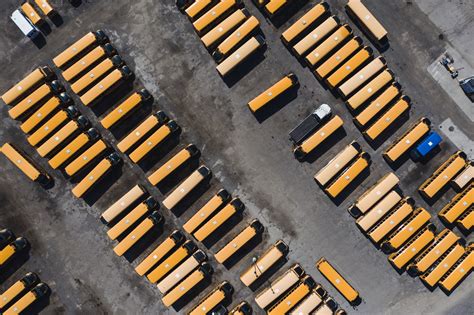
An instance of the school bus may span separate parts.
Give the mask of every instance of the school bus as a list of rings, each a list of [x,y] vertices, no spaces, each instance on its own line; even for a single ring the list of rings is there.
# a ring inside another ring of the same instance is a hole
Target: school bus
[[[356,36],[343,45],[340,49],[328,57],[329,58],[316,68],[315,73],[316,77],[320,80],[326,79],[330,74],[344,62],[354,53],[362,47],[362,42],[363,42],[361,38]]]
[[[370,159],[370,155],[365,152],[361,152],[354,162],[346,169],[334,180],[324,189],[326,193],[333,198],[335,198],[350,185],[351,182],[356,178],[365,170],[369,167]]]
[[[35,25],[38,25],[44,23],[44,21],[39,14],[33,7],[29,2],[25,2],[20,6],[21,10],[28,19],[29,20]]]
[[[412,274],[421,274],[428,270],[439,258],[461,239],[449,229],[443,229],[436,237],[433,243],[424,251],[419,255],[416,258],[412,263],[407,266],[407,270]]]
[[[169,121],[169,117],[162,111],[157,111],[156,113],[151,115],[141,123],[132,131],[124,138],[117,144],[119,150],[124,153],[131,149],[136,144],[151,131],[157,126],[161,126],[165,123]]]
[[[113,166],[118,164],[121,160],[117,153],[112,153],[101,161],[75,186],[72,190],[73,195],[78,198],[80,198],[86,194],[93,186],[111,170]]]
[[[207,259],[207,255],[201,250],[197,250],[196,252],[183,262],[172,272],[162,280],[158,283],[157,287],[159,291],[163,294],[167,292],[172,288],[179,282],[192,272]]]
[[[346,103],[349,108],[353,110],[357,110],[361,105],[365,104],[368,100],[379,92],[382,88],[391,83],[394,79],[393,73],[387,69],[377,75],[365,85],[362,87],[347,100]]]
[[[433,288],[438,282],[455,264],[463,255],[466,252],[463,246],[457,243],[441,256],[435,264],[419,277],[428,287]]]
[[[115,253],[119,256],[123,255],[139,241],[143,236],[149,232],[155,227],[163,222],[163,216],[158,213],[158,211],[154,211],[146,218],[135,228],[118,243],[113,249]]]
[[[439,281],[440,288],[442,288],[445,292],[450,293],[461,283],[463,279],[469,275],[472,270],[474,266],[474,243],[471,243],[467,248],[465,253],[451,268]]]
[[[389,255],[388,260],[396,269],[401,270],[413,259],[422,252],[424,248],[428,247],[434,240],[434,232],[428,229],[424,229],[415,235],[404,245],[396,252]]]
[[[102,44],[108,42],[108,38],[103,31],[99,30],[94,32],[90,32],[74,43],[61,53],[54,58],[53,59],[53,63],[59,68],[63,68],[78,56],[97,44]]]
[[[1,152],[8,159],[17,167],[31,180],[39,183],[42,185],[47,185],[52,179],[49,175],[33,162],[24,152],[17,148],[13,145],[9,143],[4,143],[1,148]]]
[[[265,45],[265,39],[260,35],[256,35],[248,40],[241,46],[219,64],[216,69],[221,76],[224,77],[237,67],[241,63],[254,53],[260,48]]]
[[[35,0],[36,5],[38,6],[43,13],[45,15],[51,17],[57,13],[55,11],[48,2],[47,0]]]
[[[39,277],[35,273],[29,272],[23,277],[12,285],[4,292],[0,296],[0,309],[4,309],[8,304],[22,295],[23,295],[26,290],[28,290],[35,284],[39,281]]]
[[[185,9],[185,12],[189,18],[189,19],[193,20],[199,15],[204,12],[207,7],[212,4],[212,0],[195,0],[189,7]]]
[[[337,91],[343,98],[347,98],[351,94],[356,91],[376,74],[380,71],[386,67],[386,60],[382,57],[377,57],[364,66],[357,72],[355,73],[342,84],[338,87]]]
[[[200,152],[194,144],[190,144],[179,152],[159,168],[150,175],[148,176],[148,180],[152,185],[156,186],[158,185],[169,176],[175,172],[183,165],[188,161],[193,158],[197,156]]]
[[[45,81],[51,81],[55,76],[54,72],[47,66],[43,66],[36,69],[19,82],[16,84],[1,96],[2,100],[8,105],[13,105],[15,101],[21,98],[25,95],[32,89],[40,84]]]
[[[341,274],[328,262],[325,257],[319,259],[316,265],[317,268],[326,279],[344,296],[348,302],[352,304],[359,299],[359,292],[353,288]]]
[[[454,223],[458,218],[470,208],[474,201],[474,183],[473,183],[463,191],[454,196],[450,202],[440,211],[438,215],[442,221],[449,225]]]
[[[113,204],[106,210],[102,213],[101,217],[101,221],[107,224],[111,222],[129,207],[134,203],[145,195],[147,191],[144,187],[139,184],[137,184]]]
[[[101,80],[94,86],[92,87],[80,97],[82,103],[86,106],[90,105],[108,92],[122,81],[130,78],[133,74],[131,70],[126,66],[124,66],[119,69],[116,69],[111,72]]]
[[[20,125],[21,130],[25,133],[29,133],[36,127],[45,119],[52,113],[62,105],[68,105],[71,103],[71,99],[65,93],[61,93],[61,95],[57,96],[53,96],[47,101],[38,109],[27,119]]]
[[[329,34],[339,26],[339,19],[335,16],[331,16],[323,22],[302,39],[294,45],[292,49],[295,54],[299,57],[303,57],[304,54],[309,51],[309,49],[315,46]]]
[[[205,35],[201,39],[205,47],[209,49],[221,40],[225,35],[244,21],[251,15],[246,9],[238,9],[228,17],[221,22],[217,25]]]
[[[236,254],[240,250],[245,246],[255,237],[259,234],[263,233],[264,228],[262,224],[256,218],[245,228],[222,248],[215,254],[215,258],[219,263],[224,264],[228,259]]]
[[[313,7],[287,29],[282,33],[281,38],[284,43],[288,45],[290,43],[294,40],[308,28],[325,14],[329,11],[329,6],[326,1],[322,1]]]
[[[180,128],[174,120],[170,120],[169,122],[159,128],[154,132],[146,139],[134,150],[129,154],[130,159],[135,163],[137,163],[142,160],[145,156],[160,144],[172,135],[175,131]]]
[[[104,60],[94,67],[89,71],[83,75],[73,83],[71,85],[71,90],[77,94],[81,94],[86,91],[87,88],[101,78],[107,73],[114,68],[120,68],[124,63],[120,56],[116,55],[112,57],[104,59]]]
[[[111,44],[107,43],[103,46],[98,46],[89,52],[83,57],[69,67],[65,71],[61,72],[64,79],[69,82],[73,81],[77,76],[104,57],[111,56],[116,52],[114,47]]]
[[[414,207],[413,198],[405,198],[402,200],[380,220],[373,226],[367,231],[367,234],[372,241],[377,244],[379,243],[402,222],[413,212]]]
[[[38,154],[42,157],[45,157],[52,154],[60,145],[66,141],[79,130],[83,129],[89,125],[89,121],[83,116],[79,116],[76,120],[72,120],[62,127],[41,145],[37,149]]]
[[[246,286],[250,286],[264,274],[273,266],[287,255],[289,248],[282,240],[278,240],[275,244],[270,247],[264,254],[260,256],[258,260],[245,271],[240,275],[240,279]],[[258,268],[259,272],[257,273],[255,272],[255,268]]]
[[[393,190],[384,197],[367,212],[356,220],[356,226],[364,232],[368,232],[371,227],[375,225],[378,221],[398,204],[402,200],[402,196],[400,194]]]
[[[352,204],[348,210],[350,214],[354,217],[358,216],[365,213],[375,204],[397,185],[398,185],[399,181],[398,177],[394,173],[390,172],[385,175],[381,178],[373,185],[368,189]]]
[[[429,119],[425,117],[421,117],[418,121],[408,128],[408,130],[403,134],[387,148],[383,154],[385,159],[392,163],[396,162],[399,158],[405,154],[421,139],[429,132],[431,123]]]
[[[38,104],[47,97],[53,94],[58,94],[64,90],[64,87],[57,80],[53,80],[53,81],[45,83],[41,85],[36,89],[19,102],[13,107],[8,110],[8,112],[11,118],[16,119],[28,114],[28,112],[34,108]]]
[[[73,157],[75,153],[79,151],[91,142],[96,140],[101,136],[95,128],[91,128],[78,136],[58,152],[55,156],[51,158],[48,162],[53,169],[57,169],[66,162]]]
[[[347,79],[351,77],[352,73],[361,67],[365,63],[369,61],[372,57],[372,48],[365,46],[364,47],[347,60],[347,61],[338,67],[325,81],[331,89],[335,89],[337,87]]]
[[[418,231],[422,228],[427,225],[426,229],[427,228],[434,231],[435,227],[429,223],[431,218],[431,216],[425,209],[421,208],[417,208],[396,230],[387,237],[386,241],[383,242],[381,246],[382,250],[387,253],[394,251],[398,249],[410,238]]]
[[[169,254],[176,249],[176,247],[183,243],[185,239],[184,235],[179,230],[175,230],[162,242],[145,258],[138,264],[135,270],[140,276],[142,276],[149,272],[153,267]]]
[[[226,299],[230,298],[234,290],[231,284],[226,281],[224,281],[220,284],[201,300],[198,305],[197,305],[187,314],[192,315],[206,315],[210,310],[214,309],[217,305],[221,303]]]
[[[264,289],[257,294],[255,298],[257,305],[263,309],[265,309],[278,299],[282,295],[292,287],[305,275],[305,271],[299,264],[295,264],[289,269],[284,273],[272,282],[270,286]]]
[[[205,166],[201,166],[195,171],[187,178],[177,187],[164,199],[162,203],[167,209],[171,210],[177,205],[194,189],[202,182],[210,177],[212,174],[211,170]]]
[[[158,282],[162,279],[186,258],[195,252],[197,248],[195,244],[191,241],[186,241],[181,247],[176,250],[169,256],[158,265],[147,275],[147,279],[152,283]]]
[[[315,181],[320,185],[324,187],[324,186],[340,172],[345,169],[348,164],[355,158],[358,156],[361,151],[361,146],[357,142],[353,141],[347,146],[331,160],[327,164],[327,165],[320,170],[314,177]]]
[[[108,148],[105,142],[101,139],[100,139],[94,143],[94,144],[81,154],[65,167],[65,171],[68,176],[73,176],[85,167],[90,163]]]
[[[287,0],[268,0],[270,1],[266,3],[264,8],[266,13],[271,17],[275,15],[287,4]]]
[[[135,92],[119,105],[105,116],[100,122],[105,129],[110,129],[121,120],[128,116],[132,111],[137,109],[139,105],[140,105],[152,98],[151,94],[145,89]]]
[[[354,118],[354,123],[360,128],[365,127],[370,121],[376,117],[378,113],[379,113],[387,107],[399,96],[400,92],[400,88],[398,83],[394,83],[387,88],[378,96],[364,109]]]
[[[440,192],[444,186],[448,184],[466,165],[467,161],[467,157],[465,153],[461,151],[457,151],[444,162],[426,181],[422,183],[418,190],[422,196],[429,199],[433,198],[436,194]]]
[[[249,37],[251,33],[259,27],[259,21],[255,16],[251,16],[230,35],[223,41],[218,45],[216,49],[212,55],[216,62],[220,62],[235,48],[243,41]]]
[[[9,261],[11,261],[15,255],[16,254],[25,249],[29,244],[26,238],[22,237],[18,237],[18,238],[0,250],[0,268],[2,268],[7,265]]]
[[[300,304],[290,312],[290,315],[310,314],[323,302],[323,298],[313,289],[306,297],[306,298],[302,300]]]
[[[307,275],[299,282],[299,284],[283,297],[277,304],[273,306],[268,310],[267,314],[271,315],[288,314],[291,309],[292,309],[306,297],[316,285],[316,283],[311,277]]]
[[[268,104],[293,87],[298,84],[298,80],[295,74],[289,73],[284,77],[269,88],[256,97],[248,103],[249,109],[254,113],[263,108]]]
[[[471,206],[469,210],[468,210],[457,219],[456,222],[459,228],[467,233],[471,231],[474,225],[474,207]]]
[[[162,301],[165,306],[170,307],[186,295],[191,290],[195,287],[205,279],[209,277],[212,273],[212,268],[208,263],[203,263],[200,267],[182,281],[168,293],[162,297]]]
[[[396,121],[400,117],[409,110],[410,106],[410,100],[407,96],[402,96],[394,105],[384,112],[382,116],[377,119],[367,130],[363,132],[364,137],[370,141],[374,141]]]
[[[352,29],[347,25],[349,24],[344,24],[335,31],[326,39],[313,50],[305,57],[305,60],[310,67],[313,67],[323,60],[329,53],[341,44],[348,38],[352,35]]]
[[[362,28],[369,37],[374,40],[378,44],[383,46],[387,40],[387,31],[382,25],[375,17],[365,6],[360,0],[349,0],[346,6],[347,12],[359,22]]]
[[[220,19],[236,6],[238,1],[234,0],[222,0],[211,8],[205,13],[195,21],[193,22],[193,26],[199,35],[203,35],[208,28],[216,21]]]
[[[150,197],[138,205],[133,209],[125,216],[111,228],[107,231],[107,235],[111,240],[115,240],[118,238],[140,220],[147,214],[152,210],[157,208],[158,204],[153,197]]]
[[[192,234],[198,241],[203,242],[207,238],[226,222],[234,215],[238,213],[242,212],[245,207],[243,203],[241,202],[239,198],[234,198],[223,208],[214,215],[203,225]]]
[[[339,129],[343,124],[342,119],[338,115],[334,115],[331,119],[318,130],[305,140],[301,144],[294,148],[293,152],[296,158],[299,160],[303,159],[305,156],[314,150],[322,143]]]
[[[50,292],[50,288],[44,283],[39,283],[30,291],[23,296],[3,313],[5,315],[16,315],[22,313],[32,304],[45,296]]]
[[[203,206],[183,225],[183,229],[190,234],[194,232],[212,215],[220,208],[227,204],[231,197],[231,196],[225,189],[221,189]]]
[[[470,162],[468,166],[452,181],[452,185],[458,190],[460,190],[464,189],[467,185],[473,181],[474,175],[474,163]]]

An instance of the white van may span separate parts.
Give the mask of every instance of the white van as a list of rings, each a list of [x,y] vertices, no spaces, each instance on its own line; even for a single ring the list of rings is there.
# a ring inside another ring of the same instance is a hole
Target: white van
[[[23,33],[26,36],[32,39],[33,39],[39,35],[39,31],[37,27],[32,24],[20,11],[21,10],[16,10],[12,13],[11,18],[13,21]]]

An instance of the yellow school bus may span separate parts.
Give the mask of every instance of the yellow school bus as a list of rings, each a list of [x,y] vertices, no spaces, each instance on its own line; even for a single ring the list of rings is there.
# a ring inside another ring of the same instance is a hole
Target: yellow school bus
[[[137,184],[113,204],[102,213],[101,217],[101,221],[107,224],[111,223],[114,219],[121,215],[125,210],[144,196],[147,192],[145,188],[141,184]]]
[[[336,69],[344,62],[354,53],[362,47],[362,42],[363,42],[361,38],[356,36],[357,37],[352,38],[339,49],[334,53],[324,62],[319,66],[316,69],[314,73],[319,80],[322,80],[326,78]]]
[[[120,56],[116,55],[112,57],[104,59],[104,60],[94,67],[89,71],[76,80],[75,82],[71,84],[71,89],[74,93],[78,94],[82,94],[83,92],[87,91],[89,86],[90,86],[105,75],[112,69],[121,67],[124,63]]]
[[[474,162],[470,162],[467,166],[451,183],[458,191],[464,189],[467,185],[473,181],[474,175]]]
[[[364,84],[370,80],[373,76],[386,67],[386,60],[382,57],[377,57],[364,66],[357,72],[355,73],[342,84],[338,87],[337,91],[342,97],[346,98],[353,93],[357,91]]]
[[[212,3],[212,0],[196,0],[187,8],[186,8],[185,12],[190,19],[193,20],[199,15],[204,12],[207,7]]]
[[[349,0],[346,6],[347,12],[357,20],[362,27],[362,28],[369,37],[377,42],[383,46],[387,39],[387,31],[382,25],[360,0]]]
[[[264,254],[259,257],[255,263],[250,266],[240,275],[240,279],[246,286],[250,286],[264,274],[273,266],[287,255],[289,249],[288,245],[281,240],[279,240],[267,250]],[[255,268],[258,268],[259,272],[255,273]]]
[[[29,2],[25,2],[20,6],[21,10],[28,19],[29,20],[35,25],[38,25],[44,23],[44,21],[39,14],[33,7]]]
[[[263,233],[264,228],[262,224],[256,219],[255,219],[245,228],[237,235],[215,254],[215,257],[218,262],[224,264],[229,258],[233,256],[246,245],[255,237],[259,234]]]
[[[35,284],[39,281],[39,277],[35,273],[29,272],[23,277],[12,285],[5,291],[0,295],[0,309],[4,309],[5,306],[25,293],[26,290],[28,290]]]
[[[453,266],[440,280],[439,283],[440,286],[445,292],[450,293],[461,283],[463,279],[469,275],[472,270],[474,266],[474,243],[471,243],[467,248],[465,253]]]
[[[351,304],[356,302],[359,298],[359,292],[353,288],[341,274],[328,262],[326,258],[322,257],[316,264],[316,267],[321,273],[346,299]]]
[[[159,214],[158,211],[154,211],[146,218],[117,244],[113,249],[115,253],[119,256],[123,255],[130,249],[141,239],[149,232],[158,225],[162,223],[163,219],[162,215]]]
[[[33,162],[25,153],[9,143],[4,143],[1,149],[1,153],[23,172],[30,180],[40,183],[42,185],[47,185],[52,179],[49,175],[36,165]]]
[[[215,51],[212,55],[216,62],[220,62],[233,50],[243,41],[249,37],[252,32],[256,30],[259,26],[259,21],[255,16],[251,16],[230,35],[224,40],[218,46]]]
[[[38,109],[27,119],[20,125],[21,130],[25,133],[29,133],[45,119],[52,113],[62,105],[62,101],[58,96],[53,96],[47,101]]]
[[[183,229],[187,232],[191,234],[195,232],[205,221],[219,209],[228,203],[231,197],[231,196],[225,189],[221,189],[203,206],[183,225]]]
[[[463,255],[466,252],[463,246],[457,243],[452,247],[440,257],[436,263],[424,273],[420,277],[421,281],[423,281],[428,287],[433,288],[438,282],[455,264]]]
[[[474,201],[474,183],[473,183],[463,191],[454,196],[450,202],[440,211],[438,215],[442,221],[449,225],[454,223],[463,213],[467,212],[472,205]]]
[[[48,162],[53,169],[57,169],[58,168],[65,163],[74,156],[74,154],[83,148],[89,143],[98,139],[100,135],[96,129],[92,128],[83,133],[78,136],[59,151],[56,155],[51,158]]]
[[[392,101],[393,101],[399,96],[400,92],[400,88],[398,84],[394,83],[386,89],[378,96],[374,100],[354,118],[354,121],[357,126],[361,128],[366,126],[375,116],[390,105]]]
[[[101,161],[75,186],[72,190],[73,195],[78,198],[80,198],[86,194],[95,184],[111,170],[113,166],[119,163],[122,159],[116,153],[112,153]]]
[[[224,281],[220,284],[200,301],[199,304],[194,307],[188,314],[191,315],[205,315],[219,304],[223,302],[226,298],[230,298],[234,290],[232,286],[229,282]]]
[[[313,7],[287,29],[282,33],[281,38],[285,44],[289,44],[301,34],[309,27],[326,13],[327,13],[329,9],[329,5],[324,0]]]
[[[441,191],[443,187],[449,183],[466,165],[467,161],[467,157],[465,153],[461,151],[457,151],[444,162],[426,181],[422,183],[418,190],[423,197],[430,199],[432,198]]]
[[[65,167],[65,171],[67,175],[72,176],[76,174],[85,167],[102,153],[108,148],[105,142],[101,139],[100,139],[94,143],[94,144],[81,154]]]
[[[115,108],[103,118],[100,122],[105,129],[110,129],[121,120],[138,108],[138,106],[151,99],[152,97],[150,93],[146,89],[142,89],[141,91],[135,92],[119,105]]]
[[[380,117],[365,131],[363,133],[364,137],[370,141],[374,141],[396,121],[400,117],[409,110],[410,106],[410,100],[407,96],[402,96],[402,98],[398,101],[391,107]]]
[[[50,288],[44,283],[39,283],[30,291],[23,296],[5,311],[2,315],[16,315],[22,313],[30,306],[37,301],[45,296],[50,292]]]
[[[370,159],[370,155],[365,152],[361,152],[354,162],[345,170],[333,181],[324,189],[326,193],[333,198],[335,198],[349,186],[352,181],[356,178],[365,170],[369,167]]]
[[[305,57],[305,60],[310,67],[314,67],[326,57],[330,52],[336,48],[352,35],[352,29],[346,24],[344,24],[335,31],[325,40],[320,44]]]
[[[372,58],[372,49],[366,46],[360,50],[355,54],[348,60],[337,68],[326,80],[326,82],[331,89],[338,87],[342,83],[348,78],[359,68],[366,62]]]
[[[421,139],[429,132],[431,121],[425,117],[421,117],[416,123],[409,127],[407,131],[403,134],[388,147],[383,154],[385,159],[392,163],[396,162],[399,158],[405,154]]]
[[[174,120],[170,120],[169,122],[162,126],[141,143],[138,147],[129,154],[130,159],[135,163],[137,163],[140,161],[155,148],[177,130],[180,128]]]
[[[391,210],[402,200],[402,196],[400,194],[393,190],[384,197],[367,212],[356,220],[356,226],[364,232],[368,232],[370,228],[377,224],[379,220]]]
[[[154,186],[158,185],[169,176],[175,172],[183,165],[188,161],[193,158],[197,156],[200,152],[194,144],[190,144],[179,152],[159,168],[150,175],[148,177],[149,182]]]
[[[73,81],[77,76],[101,59],[107,56],[112,56],[116,52],[114,47],[108,43],[103,46],[99,46],[95,48],[89,52],[83,57],[73,64],[68,68],[62,72],[62,75],[65,80],[69,82]]]
[[[241,46],[219,64],[216,69],[221,76],[224,77],[237,67],[240,64],[260,48],[265,45],[265,41],[263,37],[259,35],[257,35],[248,40]]]
[[[335,16],[331,16],[323,22],[302,39],[294,45],[292,49],[295,54],[299,57],[303,57],[309,50],[320,42],[329,34],[339,26],[339,19]]]
[[[2,268],[8,264],[15,255],[16,254],[23,250],[29,245],[27,239],[23,237],[19,237],[0,250],[0,268]]]
[[[372,97],[382,90],[382,88],[391,83],[394,79],[393,73],[389,70],[386,69],[376,76],[365,85],[362,87],[348,99],[346,103],[349,108],[353,110],[357,110],[361,106],[364,104]]]
[[[291,309],[292,309],[306,297],[316,285],[316,283],[311,277],[307,275],[301,280],[299,284],[283,297],[278,303],[273,306],[268,310],[268,314],[271,315],[288,314]]]
[[[97,44],[102,44],[108,41],[108,39],[104,32],[100,30],[88,33],[80,39],[66,49],[61,53],[54,58],[53,59],[53,63],[59,68],[63,68],[67,65],[74,59],[78,56]]]
[[[424,248],[428,247],[434,240],[434,232],[429,229],[425,228],[415,235],[404,245],[396,252],[389,255],[388,260],[396,269],[401,270],[413,259],[422,252]]]
[[[47,66],[43,66],[36,69],[31,73],[11,88],[1,96],[2,100],[8,105],[13,105],[15,101],[22,97],[32,89],[40,84],[45,81],[49,81],[55,76],[53,71]]]
[[[208,49],[212,47],[222,39],[225,35],[244,21],[250,16],[249,12],[245,9],[237,10],[217,25],[205,35],[201,39],[204,45]]]
[[[474,225],[474,207],[470,206],[472,207],[463,214],[456,220],[456,223],[460,229],[464,231],[465,233],[469,233],[472,229]]]
[[[185,238],[181,231],[175,230],[163,241],[145,258],[138,264],[135,270],[140,276],[142,276],[149,272],[152,268],[171,252],[176,249],[176,247],[183,243]]]
[[[439,258],[461,239],[449,229],[443,229],[436,237],[433,243],[424,251],[419,255],[416,258],[412,263],[407,266],[408,271],[413,274],[421,274],[428,270]]]
[[[201,227],[194,232],[193,235],[198,241],[203,242],[207,238],[213,233],[235,214],[242,212],[245,206],[244,205],[239,198],[235,198],[228,203],[224,208],[219,211],[213,216]]]
[[[296,158],[299,160],[303,159],[305,156],[314,150],[322,143],[339,129],[343,125],[343,121],[338,115],[334,115],[330,120],[314,133],[301,143],[301,144],[294,148],[293,152]]]
[[[298,84],[298,80],[295,74],[289,73],[265,91],[263,92],[248,103],[249,109],[254,113],[263,108],[268,104],[293,87]]]
[[[205,32],[212,24],[223,16],[237,5],[237,0],[221,0],[195,21],[193,23],[194,28],[199,35],[203,35]]]
[[[36,5],[38,6],[43,13],[45,15],[51,17],[56,14],[55,10],[53,8],[49,3],[47,0],[35,0]]]
[[[141,123],[124,138],[117,144],[119,150],[124,153],[128,151],[138,143],[142,138],[148,135],[148,133],[152,131],[155,127],[160,126],[169,121],[169,117],[162,111],[157,111],[156,113],[151,115]]]

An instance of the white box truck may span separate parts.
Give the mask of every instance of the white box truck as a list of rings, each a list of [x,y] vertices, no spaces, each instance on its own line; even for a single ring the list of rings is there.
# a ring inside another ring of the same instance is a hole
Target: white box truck
[[[20,11],[21,10],[16,10],[12,13],[11,18],[12,20],[18,27],[23,33],[23,34],[31,39],[33,39],[39,35],[39,31],[37,27],[32,24]]]

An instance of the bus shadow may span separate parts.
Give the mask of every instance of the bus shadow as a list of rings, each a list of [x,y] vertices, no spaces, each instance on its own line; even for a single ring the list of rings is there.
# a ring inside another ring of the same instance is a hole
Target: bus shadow
[[[51,290],[47,290],[49,291],[43,296],[39,299],[35,301],[32,305],[27,308],[25,314],[38,314],[42,312],[46,307],[50,305]]]
[[[176,206],[169,210],[177,217],[179,217],[193,204],[209,189],[211,177],[209,177],[200,182],[197,186],[182,199]]]
[[[163,221],[157,226],[153,227],[151,231],[146,234],[131,248],[122,256],[130,263],[131,263],[136,259],[142,254],[144,253],[146,249],[150,246],[162,235],[164,230],[163,225]]]
[[[243,212],[239,212],[233,215],[227,220],[217,229],[208,237],[204,240],[202,242],[203,245],[208,249],[215,245],[220,240],[236,226],[243,220]]]
[[[133,78],[130,78],[115,87],[112,87],[112,91],[100,97],[99,99],[88,106],[97,117],[102,115],[110,108],[117,105],[122,102],[125,98],[127,96],[132,92],[134,87],[133,84]]]
[[[41,33],[40,33],[33,39],[31,39],[31,40],[35,46],[39,49],[43,48],[46,44],[47,43],[46,40],[45,36]]]
[[[17,253],[14,254],[14,256],[7,264],[0,268],[0,284],[4,282],[23,266],[29,259],[30,255],[29,253],[32,246],[28,243],[27,247],[21,251]]]
[[[59,26],[63,25],[64,21],[61,15],[56,11],[54,11],[54,14],[50,16],[49,17],[50,21],[56,26],[54,27],[61,27]]]
[[[197,157],[194,157],[186,161],[185,163],[181,165],[174,171],[172,176],[167,177],[156,185],[157,189],[164,195],[171,191],[175,186],[186,178],[194,171],[198,168],[200,163],[199,158],[200,152]]]
[[[335,198],[332,198],[324,189],[324,191],[335,205],[338,206],[356,189],[356,187],[360,186],[364,180],[368,178],[370,175],[370,166],[370,162],[368,167],[362,172]]]
[[[230,269],[234,266],[246,256],[263,241],[263,233],[259,233],[258,235],[253,238],[233,255],[226,260],[223,264],[226,269]]]
[[[265,55],[264,54],[268,46],[265,45],[256,52],[250,56],[239,65],[234,70],[224,77],[222,77],[225,84],[230,88],[242,79],[247,75],[265,59]]]
[[[123,172],[121,165],[115,165],[112,169],[108,174],[105,174],[105,177],[100,179],[91,189],[89,189],[83,197],[83,199],[90,207],[97,202],[99,198],[103,196],[110,188],[121,176]]]
[[[156,163],[162,159],[178,145],[180,141],[181,127],[168,137],[161,143],[154,148],[141,160],[137,164],[145,173],[151,169]]]
[[[418,193],[429,206],[433,206],[437,201],[441,199],[441,198],[451,187],[452,186],[448,184],[441,188],[432,198],[427,197],[420,193],[420,192],[417,188]]]
[[[262,109],[254,113],[254,115],[258,122],[262,123],[268,118],[282,109],[286,105],[295,99],[298,95],[299,83],[298,83],[280,95],[269,103],[265,105]]]
[[[345,127],[341,127],[329,137],[315,149],[304,157],[301,162],[313,163],[317,160],[335,145],[344,138],[347,134],[344,128]]]

